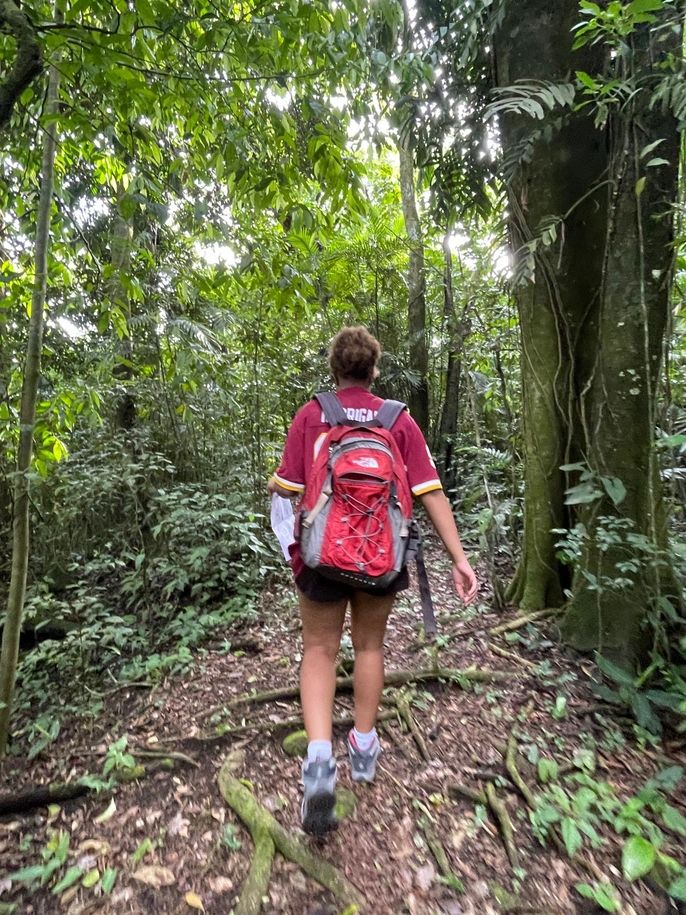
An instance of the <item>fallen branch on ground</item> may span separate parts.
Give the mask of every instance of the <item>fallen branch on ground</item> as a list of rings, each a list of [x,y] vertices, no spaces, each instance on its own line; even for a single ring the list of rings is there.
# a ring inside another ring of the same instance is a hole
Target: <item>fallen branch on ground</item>
[[[265,837],[269,837],[274,847],[286,858],[298,865],[305,873],[331,892],[344,905],[357,905],[361,910],[367,903],[361,894],[334,865],[314,853],[296,836],[288,831],[259,803],[251,792],[232,773],[232,757],[227,757],[219,773],[218,780],[220,791],[224,799],[248,828],[255,841],[256,850],[237,910],[242,915],[257,915],[261,907],[261,901],[269,884],[273,854]],[[244,895],[247,887],[248,895]]]
[[[498,635],[510,631],[516,630],[530,623],[540,620],[559,615],[564,612],[564,608],[547,608],[524,615],[518,616],[511,620],[493,627],[488,630],[491,635]]]
[[[424,833],[427,845],[435,860],[440,874],[451,888],[460,892],[464,890],[463,884],[459,877],[453,872],[443,845],[431,826],[426,817],[420,817],[418,824]]]
[[[38,787],[21,793],[0,798],[0,816],[25,812],[34,809],[79,798],[91,793],[93,789],[80,782],[65,784],[57,784]]]
[[[96,788],[90,786],[85,780],[90,778],[96,780],[102,777],[98,774],[89,774],[76,781],[64,784],[50,784],[33,788],[17,794],[0,797],[0,816],[26,812],[34,809],[77,799],[98,792]],[[164,754],[157,764],[146,767],[139,767],[140,771],[136,771],[132,780],[138,781],[160,771],[170,771],[171,767],[164,763],[175,758],[188,764],[198,765],[183,754]],[[112,793],[108,791],[102,791],[103,795]],[[127,779],[121,778],[122,783]]]
[[[264,720],[228,727],[215,735],[203,735],[180,737],[179,742],[183,744],[200,744],[204,746],[215,743],[219,743],[248,733],[267,732],[288,729],[300,729],[304,727],[304,720],[301,716],[276,721]],[[350,726],[354,724],[354,716],[350,715],[334,717],[332,721],[333,726]],[[380,711],[376,720],[380,722],[397,718],[397,710]]]
[[[485,670],[472,667],[464,669],[443,668],[436,666],[428,669],[390,671],[386,674],[384,680],[384,687],[400,686],[408,683],[425,681],[448,680],[459,684],[460,680],[479,683],[506,682],[518,676],[516,671]],[[297,698],[299,694],[299,686],[289,686],[237,697],[224,704],[223,708],[216,708],[205,714],[206,718],[227,709],[246,704],[257,704],[279,700]],[[336,690],[341,692],[352,690],[354,685],[353,676],[336,678]]]

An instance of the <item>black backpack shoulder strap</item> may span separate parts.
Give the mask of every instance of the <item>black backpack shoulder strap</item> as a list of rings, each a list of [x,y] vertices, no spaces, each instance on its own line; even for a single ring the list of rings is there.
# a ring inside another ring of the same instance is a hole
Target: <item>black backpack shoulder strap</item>
[[[406,408],[406,404],[402,402],[394,400],[385,400],[377,412],[376,420],[380,426],[387,430],[391,429],[399,417]]]
[[[326,422],[333,427],[348,424],[348,418],[346,413],[336,394],[332,392],[319,392],[314,395],[314,397],[322,408]]]

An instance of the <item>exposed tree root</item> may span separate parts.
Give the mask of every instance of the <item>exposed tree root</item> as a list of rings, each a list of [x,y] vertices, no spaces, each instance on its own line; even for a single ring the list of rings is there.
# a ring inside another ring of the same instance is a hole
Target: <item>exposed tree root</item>
[[[443,845],[431,826],[426,817],[421,817],[418,822],[419,827],[422,829],[428,846],[436,862],[440,874],[453,888],[462,890],[462,882],[453,872]]]
[[[501,835],[509,861],[513,869],[519,868],[519,859],[514,840],[514,831],[510,817],[503,801],[498,797],[493,784],[489,782],[485,787],[485,794],[490,808],[498,823]]]
[[[477,803],[486,806],[488,802],[485,794],[462,784],[453,783],[446,786],[445,789],[449,797],[465,799],[473,803]]]
[[[498,655],[521,665],[530,671],[537,672],[538,666],[537,664],[513,652],[508,651],[494,644],[489,644],[489,650]]]
[[[511,780],[526,801],[530,808],[535,808],[535,798],[532,791],[522,777],[519,771],[516,760],[518,748],[515,730],[513,728],[508,739],[504,757],[506,769]]]
[[[431,761],[431,756],[428,751],[425,741],[417,724],[412,713],[409,695],[405,692],[401,692],[396,698],[395,703],[400,717],[405,723],[414,740],[420,754],[424,761],[428,763]]]
[[[249,829],[256,842],[256,857],[261,856],[259,867],[253,862],[246,884],[254,898],[257,886],[261,891],[255,902],[256,908],[247,908],[251,900],[246,898],[245,907],[236,910],[246,914],[259,912],[261,899],[268,884],[272,858],[269,854],[269,845],[263,841],[263,836],[268,836],[276,849],[285,857],[299,865],[304,872],[327,889],[343,904],[354,904],[362,909],[366,904],[364,897],[335,866],[312,852],[298,837],[290,833],[259,803],[251,792],[232,774],[233,764],[231,757],[227,757],[219,772],[218,781],[220,790],[223,797]],[[240,906],[245,901],[242,893]]]
[[[519,868],[519,860],[514,838],[514,830],[511,819],[504,803],[497,795],[495,788],[491,783],[487,783],[484,791],[477,791],[466,786],[452,783],[444,788],[449,796],[460,798],[489,808],[497,825],[510,863],[513,868]]]
[[[488,630],[491,635],[498,635],[509,631],[513,631],[523,627],[529,623],[550,617],[559,615],[564,612],[564,608],[547,608],[539,610],[520,616],[514,618],[514,619],[498,625]]]
[[[243,885],[238,904],[235,909],[236,915],[258,915],[261,909],[263,896],[267,895],[270,881],[273,861],[276,850],[275,844],[270,834],[259,827],[253,827],[248,823],[255,846],[255,850],[247,877]]]
[[[427,669],[391,671],[385,674],[384,683],[386,687],[400,686],[408,683],[443,679],[458,683],[464,681],[484,683],[497,682],[507,682],[517,677],[518,672],[480,669],[473,667],[464,669],[442,668],[437,665]],[[259,704],[284,699],[299,698],[299,686],[289,686],[237,697],[208,712],[204,717],[209,717],[223,710],[246,704]],[[353,690],[353,676],[336,678],[336,690],[341,692]]]

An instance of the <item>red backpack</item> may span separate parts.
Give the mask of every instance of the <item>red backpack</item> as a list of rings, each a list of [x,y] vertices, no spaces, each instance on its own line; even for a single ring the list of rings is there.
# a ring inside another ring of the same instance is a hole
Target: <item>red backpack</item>
[[[418,545],[417,529],[412,516],[412,495],[401,453],[390,430],[406,405],[397,401],[384,401],[374,419],[365,423],[350,421],[335,393],[322,393],[315,395],[331,428],[324,438],[307,480],[296,526],[304,564],[326,577],[369,590],[387,588],[401,572],[409,558],[416,554]]]

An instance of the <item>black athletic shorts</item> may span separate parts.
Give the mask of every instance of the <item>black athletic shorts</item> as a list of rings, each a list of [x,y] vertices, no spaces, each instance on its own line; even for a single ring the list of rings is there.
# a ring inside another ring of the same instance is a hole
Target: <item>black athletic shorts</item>
[[[405,567],[391,585],[383,589],[376,589],[354,588],[350,586],[327,578],[306,566],[295,576],[295,582],[300,591],[310,599],[316,602],[334,602],[343,599],[349,599],[355,591],[378,596],[386,596],[395,594],[408,588],[410,583],[407,567]]]

